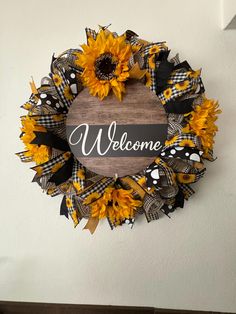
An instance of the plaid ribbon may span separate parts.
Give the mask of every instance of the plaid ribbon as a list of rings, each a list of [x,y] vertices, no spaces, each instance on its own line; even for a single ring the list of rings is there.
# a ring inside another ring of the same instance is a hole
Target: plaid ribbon
[[[82,218],[79,214],[78,210],[77,209],[75,201],[74,196],[69,194],[70,195],[66,195],[66,204],[68,211],[69,214],[74,223],[74,227],[76,227],[79,223]]]
[[[132,37],[129,41],[132,46],[135,45],[136,45],[140,44],[140,41],[138,37],[136,36],[132,36]]]
[[[138,182],[144,175],[140,173],[130,176],[135,182]]]
[[[67,160],[68,160],[71,155],[70,151],[65,153],[61,154],[52,159],[45,163],[32,167],[31,169],[35,170],[38,174],[38,175],[42,176],[53,173],[52,172],[52,168],[57,164],[61,163],[61,166],[63,166]]]
[[[147,45],[145,45],[142,49],[141,47],[140,53],[145,57],[149,57],[147,56],[151,55],[151,51],[150,53],[151,48],[155,47],[153,46],[158,46],[159,49],[157,53],[158,55],[161,51],[165,51],[168,50],[167,45],[166,47],[165,42],[158,42],[154,43],[151,43]]]
[[[97,32],[94,30],[90,28],[87,28],[86,26],[85,30],[87,39],[87,43],[88,43],[88,39],[91,37],[95,40],[97,36]]]
[[[90,206],[82,204],[84,203],[79,200],[77,199],[79,198],[75,198],[76,205],[79,212],[81,216],[81,217],[85,218],[89,218],[90,217],[90,213],[91,209]]]
[[[39,186],[45,191],[51,187],[55,186],[54,185],[53,183],[49,182],[49,177],[50,179],[51,175],[48,175],[40,176],[36,173],[34,177],[33,178],[32,182],[34,182],[38,183]]]
[[[167,83],[170,84],[174,84],[179,83],[186,80],[187,79],[188,79],[190,74],[194,72],[192,71],[186,71],[186,70],[182,68],[182,69],[177,70],[173,72],[172,73],[169,78],[169,79]]]
[[[32,160],[32,156],[29,156],[25,155],[29,152],[27,151],[22,151],[24,152],[19,152],[15,154],[20,158],[20,160],[23,162],[31,162]]]
[[[181,145],[179,144],[184,140],[190,140],[194,143],[196,147],[200,149],[201,145],[200,139],[195,135],[194,134],[186,133],[182,133],[178,135],[175,141],[175,142],[168,144],[166,143],[162,150],[163,151],[164,151],[172,147],[176,147]]]
[[[57,187],[49,187],[47,190],[47,195],[51,195],[49,196],[54,197],[61,194],[61,189],[60,191],[59,187],[55,186]]]
[[[165,183],[161,185],[163,185],[159,190],[160,195],[165,199],[167,200],[168,199],[174,199],[175,197],[178,193],[179,189],[177,184],[175,185],[170,186],[166,186],[165,184]],[[164,178],[165,180],[165,177]]]
[[[215,161],[216,159],[214,156],[213,150],[209,149],[206,155],[204,154],[203,158],[208,160],[211,161]]]
[[[63,105],[64,108],[65,106],[65,110],[69,111],[68,110],[69,108],[72,103],[73,99],[74,101],[75,96],[72,96],[72,99],[70,100],[65,97],[65,94],[66,88],[70,94],[71,92],[71,90],[69,84],[68,84],[66,79],[65,74],[62,70],[58,69],[56,70],[58,71],[54,73],[58,74],[62,79],[62,80],[61,84],[57,86],[55,84],[55,87],[57,91],[61,101]]]
[[[153,70],[149,65],[149,58],[153,56],[153,54],[150,54],[151,47],[158,46],[159,49],[157,53],[154,53],[156,59],[160,52],[165,51],[169,50],[168,49],[164,44],[164,42],[161,43],[152,43],[145,46],[140,50],[140,54],[144,57],[145,63],[145,67],[148,71],[151,77],[151,83],[150,87],[151,91],[155,92],[156,90],[156,72],[158,69],[160,62],[161,61],[155,61],[155,67]]]
[[[123,188],[127,190],[132,189],[132,194],[134,198],[136,198],[143,199],[145,195],[145,191],[138,183],[134,181],[131,177],[127,176],[128,177],[123,177],[118,180],[120,181],[122,188]]]
[[[179,187],[183,193],[186,200],[187,200],[196,192],[187,184],[178,184]]]
[[[175,185],[174,173],[172,169],[160,158],[157,158],[155,162],[159,167],[161,176],[163,172],[163,175],[165,175],[167,181],[167,185],[170,186]]]
[[[145,216],[146,216],[148,222],[152,221],[150,220],[155,220],[159,218],[159,217],[158,213],[164,204],[164,202],[158,193],[153,193],[152,195],[146,194],[144,198],[143,204],[143,208],[145,212]]]
[[[175,84],[170,86],[164,90],[164,91],[159,94],[158,95],[159,98],[163,105],[164,105],[170,101],[174,100],[190,92],[195,92],[200,84],[201,80],[200,78],[194,79],[195,78],[191,78],[184,81],[183,82],[184,84],[185,82],[187,87],[182,89],[177,89],[176,86],[177,84],[181,84],[179,83]],[[167,97],[167,93],[168,91],[168,95]]]
[[[98,182],[89,187],[80,193],[78,195],[79,199],[84,200],[91,194],[95,192],[100,193],[98,194],[103,194],[105,189],[111,184],[114,182],[113,178],[107,178],[105,177]]]
[[[36,106],[39,99],[35,94],[31,94],[31,95],[28,101],[24,103],[21,107],[22,108],[26,110],[32,110],[32,108]]]
[[[189,173],[194,172],[195,168],[194,169],[191,161],[191,163],[188,161],[180,159],[174,158],[166,158],[165,161],[170,168],[172,168],[175,173],[180,172],[185,173]]]
[[[170,61],[172,64],[173,62],[175,66],[179,64],[180,62],[179,56],[178,52],[175,56],[170,59]]]
[[[51,128],[55,128],[65,124],[66,116],[65,114],[51,114],[49,115],[32,115],[31,118],[35,120],[37,123],[37,124],[45,127],[50,129]],[[27,118],[26,117],[26,116],[22,116],[21,119]]]
[[[143,201],[143,208],[146,214],[154,214],[158,212],[162,207],[164,204],[164,202],[161,197],[158,193],[153,193],[152,195],[146,194]]]
[[[79,68],[75,65],[76,53],[81,51],[77,49],[71,49],[66,51],[57,58],[52,60],[51,68],[51,72],[50,77],[51,76],[54,82],[55,88],[59,96],[63,106],[64,106],[64,110],[68,111],[69,108],[77,94],[81,91],[82,85],[76,77],[77,73],[79,75],[83,72],[83,68]],[[60,77],[61,81],[59,84],[55,81],[55,75]],[[72,88],[73,85],[73,90]]]
[[[85,187],[85,178],[81,178],[83,173],[85,173],[85,169],[82,165],[78,160],[74,159],[72,174],[72,178],[75,188],[77,185],[77,183],[82,191]]]
[[[182,114],[169,114],[168,117],[168,138],[174,137],[173,136],[177,133],[181,134],[183,126],[182,125],[183,118],[184,118]]]

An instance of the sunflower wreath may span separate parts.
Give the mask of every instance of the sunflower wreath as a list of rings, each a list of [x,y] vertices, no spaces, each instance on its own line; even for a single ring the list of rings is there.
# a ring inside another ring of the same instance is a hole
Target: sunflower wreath
[[[170,60],[169,55],[170,51],[165,42],[151,43],[139,38],[137,34],[129,30],[120,36],[104,27],[100,27],[99,32],[86,27],[87,44],[81,45],[82,49],[69,49],[56,58],[53,55],[49,76],[42,79],[38,89],[32,80],[31,85],[32,94],[29,99],[22,107],[28,111],[27,115],[21,117],[22,128],[20,138],[25,146],[25,151],[17,153],[22,162],[34,162],[32,169],[36,172],[32,182],[37,182],[49,196],[63,195],[59,214],[72,218],[75,227],[84,218],[88,219],[85,229],[94,232],[100,219],[107,218],[111,228],[127,223],[132,227],[139,214],[145,214],[147,221],[157,220],[162,214],[168,215],[177,208],[183,208],[185,202],[194,192],[192,185],[205,174],[204,160],[213,161],[213,139],[217,130],[215,122],[220,111],[217,101],[207,99],[204,93],[204,87],[200,76],[201,70],[193,70],[187,61],[180,62],[178,54]],[[83,88],[88,88],[91,95],[103,99],[112,92],[121,102],[125,94],[125,86],[129,79],[140,81],[155,94],[163,105],[168,119],[168,135],[159,157],[144,170],[134,175],[118,178],[104,177],[88,170],[74,157],[66,140],[65,122],[70,105]]]

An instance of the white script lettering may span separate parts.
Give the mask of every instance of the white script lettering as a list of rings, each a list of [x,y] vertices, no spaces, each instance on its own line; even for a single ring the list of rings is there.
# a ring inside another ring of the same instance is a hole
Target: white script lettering
[[[95,139],[90,149],[86,149],[87,147],[87,142],[89,135],[89,125],[85,123],[81,124],[74,128],[70,135],[68,140],[70,145],[74,146],[81,143],[81,151],[84,156],[89,156],[95,148],[97,151],[98,155],[102,156],[106,155],[109,150],[111,149],[115,151],[119,150],[124,151],[141,151],[145,150],[156,151],[160,150],[162,147],[160,141],[138,141],[132,142],[130,139],[129,141],[127,132],[123,132],[121,136],[119,141],[114,139],[116,136],[116,130],[117,128],[116,121],[113,121],[109,126],[107,132],[108,143],[107,143],[105,149],[103,146],[103,152],[101,146],[102,141],[102,137],[104,130],[101,128],[99,129]]]

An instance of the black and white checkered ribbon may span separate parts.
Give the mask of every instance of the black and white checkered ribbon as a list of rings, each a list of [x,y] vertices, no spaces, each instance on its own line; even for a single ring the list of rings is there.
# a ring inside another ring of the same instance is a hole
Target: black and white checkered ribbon
[[[78,173],[78,171],[82,170],[84,174],[85,172],[85,168],[83,166],[78,160],[74,159],[72,174],[72,177],[73,183],[79,183],[81,190],[85,188],[85,179],[82,179]]]
[[[103,194],[105,189],[111,184],[114,182],[113,178],[108,178],[104,177],[104,178],[100,180],[100,181],[89,187],[83,191],[78,195],[79,199],[84,200],[91,194],[96,192],[100,194]]]
[[[50,174],[52,171],[53,165],[54,167],[57,163],[61,163],[63,166],[68,159],[68,156],[72,154],[69,152],[67,152],[59,155],[52,159],[51,158],[48,162],[38,165],[40,166],[35,166],[30,169],[32,169],[38,172],[38,171],[40,167],[40,175],[44,176],[42,175]]]

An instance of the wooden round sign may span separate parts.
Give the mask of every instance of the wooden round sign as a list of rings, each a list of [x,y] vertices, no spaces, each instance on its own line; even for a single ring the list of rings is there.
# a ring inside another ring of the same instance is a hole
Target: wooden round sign
[[[84,89],[76,98],[73,102],[69,110],[66,123],[68,142],[74,155],[85,167],[94,172],[108,177],[132,175],[141,171],[154,161],[159,154],[167,136],[167,119],[165,111],[158,99],[156,95],[140,82],[133,82],[126,85],[126,92],[122,101],[119,101],[112,93],[102,101],[95,97],[90,95],[88,89]]]

